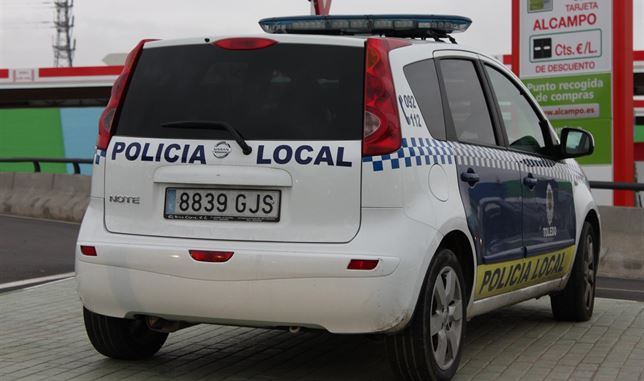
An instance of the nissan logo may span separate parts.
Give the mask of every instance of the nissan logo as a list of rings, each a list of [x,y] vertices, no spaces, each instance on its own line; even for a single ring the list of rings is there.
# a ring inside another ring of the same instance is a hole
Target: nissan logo
[[[215,157],[220,159],[228,156],[232,150],[230,145],[227,142],[223,141],[216,144],[213,149],[213,154]]]

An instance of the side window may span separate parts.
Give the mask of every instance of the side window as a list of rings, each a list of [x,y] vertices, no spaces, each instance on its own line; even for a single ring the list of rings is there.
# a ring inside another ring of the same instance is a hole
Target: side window
[[[492,121],[481,84],[473,61],[462,59],[440,59],[440,67],[446,94],[454,126],[456,137],[459,141],[478,144],[493,145],[497,144],[495,137]]]
[[[432,137],[438,139],[445,139],[446,135],[440,91],[436,70],[433,59],[430,59],[410,64],[404,67],[405,76],[410,86],[426,125]],[[398,100],[404,102],[400,96]],[[401,105],[402,109],[405,110],[405,106]]]
[[[543,134],[539,123],[540,119],[531,106],[528,100],[519,90],[513,82],[498,70],[487,65],[484,65],[497,99],[503,120],[510,147],[519,150],[532,153],[545,153],[546,146]]]

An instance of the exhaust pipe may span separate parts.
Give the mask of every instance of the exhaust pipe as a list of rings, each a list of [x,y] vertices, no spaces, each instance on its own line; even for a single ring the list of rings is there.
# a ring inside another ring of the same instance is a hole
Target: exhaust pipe
[[[301,327],[295,326],[290,326],[289,328],[289,332],[292,334],[296,334],[300,333],[301,329]]]
[[[178,321],[172,321],[166,320],[160,317],[146,316],[145,319],[148,328],[156,332],[169,333],[175,332],[181,329],[189,327],[195,324],[190,323]]]

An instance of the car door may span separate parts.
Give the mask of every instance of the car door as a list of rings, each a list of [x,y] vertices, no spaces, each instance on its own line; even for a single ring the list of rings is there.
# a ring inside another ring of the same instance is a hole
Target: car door
[[[490,62],[485,62],[484,67],[501,116],[502,129],[508,143],[508,150],[515,155],[520,166],[522,203],[523,239],[527,258],[554,256],[555,262],[545,265],[547,260],[542,260],[540,266],[545,266],[542,272],[540,267],[535,278],[544,281],[555,278],[568,263],[563,262],[571,260],[575,239],[575,215],[572,186],[572,178],[565,163],[553,159],[554,147],[557,142],[552,130],[534,102],[523,88],[502,68]]]
[[[444,53],[436,55],[443,99],[447,138],[452,142],[459,179],[459,189],[466,215],[468,226],[474,242],[479,264],[489,264],[523,258],[522,227],[522,197],[520,183],[520,170],[517,162],[509,155],[504,147],[503,138],[495,126],[498,122],[496,110],[489,97],[489,93],[482,68],[476,56],[461,52],[457,53]]]

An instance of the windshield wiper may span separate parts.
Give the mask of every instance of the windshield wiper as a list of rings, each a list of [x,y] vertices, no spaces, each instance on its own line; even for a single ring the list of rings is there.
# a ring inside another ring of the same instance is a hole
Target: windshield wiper
[[[220,121],[203,121],[196,120],[192,121],[177,121],[162,123],[160,127],[169,128],[179,128],[202,129],[210,129],[226,131],[230,133],[241,148],[244,155],[248,155],[252,152],[252,148],[247,144],[245,140],[239,132],[239,131],[226,122]]]

